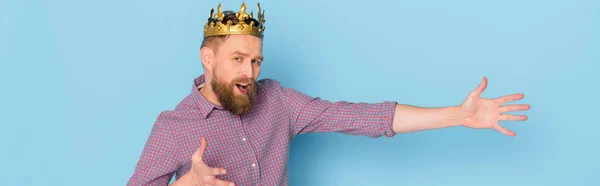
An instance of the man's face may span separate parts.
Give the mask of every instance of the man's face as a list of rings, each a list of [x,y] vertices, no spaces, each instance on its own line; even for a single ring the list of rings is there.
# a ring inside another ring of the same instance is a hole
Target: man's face
[[[254,36],[246,35],[232,35],[222,42],[214,56],[215,61],[212,70],[213,79],[210,82],[213,90],[222,106],[236,115],[240,115],[249,111],[253,103],[256,92],[256,80],[260,73],[260,65],[263,59],[262,54],[262,39]]]

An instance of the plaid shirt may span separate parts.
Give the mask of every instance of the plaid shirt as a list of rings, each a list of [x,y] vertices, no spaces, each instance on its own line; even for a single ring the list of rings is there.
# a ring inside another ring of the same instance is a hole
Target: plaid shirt
[[[127,185],[167,185],[174,174],[177,180],[191,169],[191,157],[201,144],[200,136],[206,136],[208,145],[203,155],[204,162],[211,167],[224,167],[228,174],[216,176],[220,179],[231,181],[238,185],[288,185],[287,166],[288,152],[293,139],[297,134],[316,132],[336,132],[353,135],[362,135],[374,138],[384,136],[391,137],[395,135],[392,129],[392,123],[396,102],[368,103],[331,102],[308,96],[293,89],[281,86],[277,81],[270,79],[258,80],[256,99],[250,112],[242,116],[237,116],[208,101],[199,92],[197,88],[204,85],[204,74],[194,79],[191,93],[178,104],[175,109],[161,112],[154,124],[134,172]]]

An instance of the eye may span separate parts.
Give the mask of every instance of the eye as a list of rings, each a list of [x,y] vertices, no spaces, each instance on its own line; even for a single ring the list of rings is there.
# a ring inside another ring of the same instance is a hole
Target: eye
[[[234,57],[233,59],[236,61],[241,62],[243,59],[240,57]]]
[[[260,65],[261,63],[261,61],[257,60],[252,60],[253,65],[254,64],[256,64]]]

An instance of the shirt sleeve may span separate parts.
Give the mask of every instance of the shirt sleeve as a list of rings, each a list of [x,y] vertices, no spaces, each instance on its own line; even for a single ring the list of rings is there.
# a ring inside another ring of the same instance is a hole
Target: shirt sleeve
[[[176,145],[174,142],[174,138],[173,133],[168,124],[169,120],[165,118],[165,112],[162,112],[153,126],[151,132],[140,157],[139,161],[138,161],[133,174],[127,184],[127,186],[163,186],[167,185],[179,167],[177,162]]]
[[[361,102],[357,103],[353,103],[346,101],[332,102],[315,97],[310,96],[293,89],[285,87],[280,87],[283,97],[284,102],[291,108],[292,115],[291,124],[293,135],[316,132],[336,132],[354,135],[363,135],[373,138],[377,138],[383,136],[392,137],[396,134],[392,127],[395,110],[396,102],[387,101],[378,103],[367,103]]]

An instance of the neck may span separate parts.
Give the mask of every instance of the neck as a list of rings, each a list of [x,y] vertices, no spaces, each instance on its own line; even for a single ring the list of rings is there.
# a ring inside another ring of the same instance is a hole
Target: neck
[[[219,102],[217,97],[215,93],[213,92],[212,88],[209,83],[210,82],[206,82],[203,87],[200,88],[199,91],[202,96],[206,99],[212,103],[216,105],[221,106],[220,102]]]

